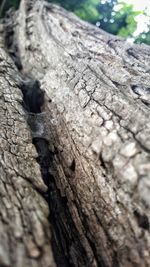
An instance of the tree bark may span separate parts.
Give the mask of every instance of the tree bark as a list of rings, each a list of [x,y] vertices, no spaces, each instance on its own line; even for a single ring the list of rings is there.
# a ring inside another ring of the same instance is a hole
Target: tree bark
[[[1,68],[1,72],[7,73],[0,79],[3,97],[1,99],[2,105],[1,109],[2,119],[2,140],[1,144],[2,156],[1,182],[0,189],[3,199],[1,213],[1,234],[3,241],[0,259],[4,266],[54,266],[52,252],[57,266],[143,267],[150,266],[150,230],[149,226],[150,214],[150,124],[149,120],[150,104],[150,48],[145,45],[128,44],[125,40],[106,33],[87,23],[82,21],[72,14],[57,6],[41,1],[21,0],[20,11],[10,18],[11,24],[5,21],[4,25],[7,35],[10,24],[13,30],[13,48],[17,46],[17,53],[22,65],[20,73],[15,70],[11,74],[10,67],[13,63],[7,63],[3,49],[1,53],[2,60],[6,62]],[[28,114],[27,122],[30,126],[31,136],[20,102],[22,98],[16,85],[12,84],[12,76],[23,75],[24,78],[29,75],[40,81],[41,87],[46,92],[44,111],[32,118],[33,114]],[[41,123],[43,131],[33,131],[33,119],[36,124]],[[48,186],[48,197],[44,197],[44,191]],[[35,161],[38,153],[38,165]],[[48,223],[48,206],[50,211]],[[44,260],[50,264],[43,265]],[[36,148],[36,153],[32,141]]]
[[[0,266],[3,267],[13,266],[17,267],[34,266],[36,267],[41,266],[55,266],[52,254],[51,245],[51,239],[50,226],[48,220],[49,208],[48,210],[47,203],[43,197],[47,189],[46,185],[44,185],[41,175],[39,166],[36,161],[37,153],[33,144],[30,132],[26,120],[26,114],[21,105],[22,99],[22,94],[18,87],[17,82],[18,72],[12,61],[2,47],[3,43],[1,39],[0,44],[0,114],[1,129],[0,132],[0,157],[1,161],[0,170],[0,201],[1,205],[0,214]]]

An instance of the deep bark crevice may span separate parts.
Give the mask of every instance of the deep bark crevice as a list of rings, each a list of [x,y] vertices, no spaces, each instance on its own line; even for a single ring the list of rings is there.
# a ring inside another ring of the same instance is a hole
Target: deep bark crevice
[[[49,146],[48,140],[43,137],[37,137],[39,129],[38,123],[36,120],[42,113],[42,108],[44,105],[44,96],[45,92],[40,89],[40,82],[30,75],[24,74],[20,56],[18,47],[14,37],[14,33],[13,24],[8,22],[14,17],[12,12],[8,12],[5,21],[5,43],[8,53],[14,62],[18,70],[19,74],[18,79],[19,77],[19,83],[18,85],[23,95],[23,100],[22,105],[25,111],[28,125],[31,132],[32,142],[35,147],[38,154],[36,161],[40,166],[41,174],[42,178],[48,189],[46,193],[41,192],[37,191],[41,194],[48,204],[50,213],[49,216],[49,221],[52,235],[51,239],[51,243],[55,261],[57,265],[57,267],[90,266],[91,263],[88,262],[88,258],[84,249],[80,241],[77,230],[72,219],[71,215],[67,206],[67,198],[61,196],[60,191],[57,187],[54,176],[50,172],[50,170],[54,156],[58,153],[57,150],[54,152],[50,151]],[[70,169],[74,173],[76,164],[74,159],[71,164]],[[72,258],[76,259],[76,263],[73,262]],[[51,99],[48,101],[51,102]],[[41,122],[42,125],[42,119]]]
[[[140,227],[146,230],[149,230],[150,226],[149,227],[149,222],[148,218],[145,214],[141,214],[136,210],[135,209],[134,214],[138,222],[139,227]]]
[[[60,215],[61,217],[62,211],[66,213],[67,205],[67,201],[62,198],[61,197],[56,185],[54,177],[49,172],[50,165],[53,159],[54,153],[50,151],[48,147],[49,145],[47,140],[43,138],[37,137],[33,137],[32,141],[38,153],[37,162],[40,166],[41,173],[43,181],[47,185],[48,189],[46,193],[42,193],[42,195],[47,202],[50,210],[49,221],[51,226],[51,230],[52,234],[51,241],[53,251],[55,260],[58,267],[66,267],[73,266],[70,261],[69,252],[69,239],[67,245],[67,234],[63,230],[63,225],[61,225],[61,220]],[[39,116],[41,108],[40,105],[43,101],[43,99],[41,103],[41,95],[40,88],[38,84],[39,82],[33,78],[25,77],[24,75],[24,80],[21,80],[20,88],[23,94],[23,102],[22,104],[25,109],[27,116],[27,121],[29,126],[31,130],[31,136],[34,127],[38,132],[38,125],[36,125],[36,116]],[[13,58],[17,57],[17,62],[19,61],[18,56],[14,53],[10,54],[17,68],[19,63],[16,64],[16,60]],[[34,126],[30,119],[30,116],[35,116]],[[71,216],[66,214],[66,217]]]

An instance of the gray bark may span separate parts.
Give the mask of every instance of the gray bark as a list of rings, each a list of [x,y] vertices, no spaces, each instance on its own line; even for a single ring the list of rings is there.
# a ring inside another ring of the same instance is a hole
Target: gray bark
[[[46,97],[42,122],[44,131],[40,137],[46,139],[48,148],[53,154],[53,158],[48,168],[50,183],[53,187],[49,205],[51,216],[51,227],[55,241],[53,248],[53,253],[58,266],[68,266],[141,267],[150,266],[150,231],[149,227],[150,213],[150,124],[149,120],[150,104],[150,48],[145,45],[130,44],[120,38],[112,36],[81,20],[61,8],[42,1],[28,1],[22,0],[19,11],[12,22],[15,33],[14,38],[19,50],[19,54],[23,67],[21,74],[26,75],[30,74],[41,82],[41,87],[46,93]],[[5,122],[6,132],[2,126],[2,134],[7,133],[1,145],[7,156],[2,156],[2,178],[10,171],[12,177],[9,183],[9,190],[0,186],[0,190],[4,190],[4,198],[8,196],[17,199],[19,190],[15,188],[19,183],[21,190],[25,182],[28,189],[28,194],[25,198],[31,198],[32,202],[25,201],[26,205],[25,212],[27,221],[35,216],[36,212],[41,212],[41,217],[44,221],[44,241],[49,243],[47,254],[52,262],[50,241],[47,218],[46,205],[37,189],[43,185],[35,158],[35,150],[31,144],[31,137],[26,137],[30,133],[27,129],[22,109],[17,114],[17,120],[14,113],[20,105],[15,106],[6,99],[4,103],[11,106],[3,111],[12,110],[12,125],[10,129],[8,118],[5,114]],[[4,222],[3,230],[6,234],[6,242],[9,230],[14,236],[19,230],[22,223],[20,219],[13,230],[11,218],[7,229]],[[20,218],[20,209],[16,215],[17,203],[13,200],[11,209],[6,208],[4,203],[4,210],[11,210],[11,215],[4,214],[7,219],[12,216]],[[20,132],[21,136],[17,143],[19,155],[12,151],[14,142],[15,129]],[[58,246],[60,252],[63,247],[66,262],[60,265],[60,254],[54,250]],[[16,251],[13,255],[17,259],[29,260],[25,253]],[[17,94],[14,86],[10,85],[11,96],[15,102]],[[29,226],[31,235],[39,233],[38,227],[33,228]],[[7,243],[5,251],[7,257],[11,245]],[[9,97],[5,85],[2,93]],[[21,252],[24,243],[20,240]],[[38,130],[34,137],[39,138]],[[37,210],[31,213],[32,206]],[[44,203],[42,209],[40,203]],[[37,197],[33,196],[32,190]],[[26,147],[27,152],[22,148]],[[24,197],[19,203],[23,202]]]
[[[50,226],[48,220],[49,211],[47,204],[42,195],[46,192],[47,188],[42,179],[39,166],[36,161],[37,153],[32,143],[31,135],[26,120],[26,114],[21,105],[22,99],[22,94],[18,87],[16,78],[19,76],[16,68],[12,61],[2,47],[4,47],[2,39],[0,41],[0,122],[1,124],[0,135],[0,207],[0,267],[6,267],[10,266],[19,267],[32,266],[36,267],[55,266],[52,254],[51,245],[51,237]]]

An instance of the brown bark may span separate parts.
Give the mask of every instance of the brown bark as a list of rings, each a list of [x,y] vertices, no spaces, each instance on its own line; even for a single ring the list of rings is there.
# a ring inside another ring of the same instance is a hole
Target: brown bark
[[[47,148],[52,155],[52,159],[47,168],[48,172],[46,176],[49,192],[49,205],[51,216],[51,227],[54,238],[53,252],[58,266],[70,266],[139,267],[150,266],[150,234],[149,230],[150,210],[150,126],[149,119],[150,97],[150,75],[150,48],[145,45],[128,44],[126,41],[110,35],[80,20],[72,14],[67,12],[61,8],[42,1],[28,1],[23,0],[15,20],[15,40],[18,44],[21,61],[23,66],[22,75],[30,74],[41,82],[41,88],[46,91],[45,112],[42,116],[44,131],[41,137],[46,139]],[[41,175],[34,172],[40,169],[35,162],[35,152],[30,138],[22,140],[23,136],[28,133],[23,113],[18,113],[17,118],[17,128],[21,134],[21,138],[18,142],[20,151],[23,141],[30,149],[24,162],[24,153],[18,156],[19,162],[15,161],[12,165],[7,165],[8,160],[3,161],[6,163],[4,174],[18,168],[17,172],[19,179],[9,186],[12,191],[19,180],[28,183],[29,190],[28,197],[31,197],[35,204],[27,204],[27,218],[31,217],[29,208],[35,205],[37,210],[41,211],[47,228],[47,215],[38,203],[39,193],[35,191],[38,187],[37,180]],[[14,139],[12,134],[11,138],[6,137],[6,143],[10,148],[3,150],[10,151],[13,147],[10,141]],[[37,152],[40,153],[39,136],[34,136]],[[30,229],[31,234],[37,233],[37,228]],[[62,249],[66,261],[61,262]],[[52,259],[50,245],[47,255]],[[46,242],[50,242],[49,233],[45,238]],[[32,190],[36,193],[37,199],[32,197]],[[41,173],[44,178],[43,164],[41,165]],[[16,198],[18,191],[11,194]],[[20,220],[15,230],[19,230]],[[16,93],[13,92],[12,97],[16,98]],[[43,180],[39,179],[40,187]],[[29,259],[23,254],[24,260]],[[29,184],[29,177],[33,181]],[[7,255],[9,246],[5,250]],[[13,133],[16,129],[10,128]],[[16,209],[15,203],[12,208]],[[9,233],[7,229],[3,232]],[[8,118],[6,124],[8,128]],[[42,198],[40,203],[44,203]],[[12,233],[16,233],[13,228]]]

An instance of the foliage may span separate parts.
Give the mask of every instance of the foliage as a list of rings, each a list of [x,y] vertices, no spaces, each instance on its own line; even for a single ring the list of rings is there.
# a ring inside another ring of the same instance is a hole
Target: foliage
[[[75,12],[76,9],[85,2],[88,2],[85,0],[48,0],[48,2],[51,2],[59,4],[59,5],[64,7],[64,8],[73,12]]]
[[[102,17],[99,21],[100,25],[101,28],[108,32],[125,37],[126,37],[133,33],[136,28],[137,24],[134,19],[135,13],[134,11],[133,13],[133,7],[134,6],[125,4],[125,3],[120,4],[119,5],[117,0],[113,0],[109,1],[102,1],[99,7],[99,11]]]
[[[11,2],[9,4],[10,6],[14,6],[14,8],[17,8],[19,4],[20,1],[18,0],[11,0],[6,2]]]
[[[150,45],[150,31],[146,32],[144,32],[139,35],[139,36],[135,38],[135,42],[138,43],[144,43]]]
[[[99,0],[87,0],[85,1],[78,6],[78,8],[76,8],[74,12],[78,16],[82,19],[92,23],[95,24],[95,22],[99,19],[100,15],[97,6],[98,8],[98,6],[100,2]]]

